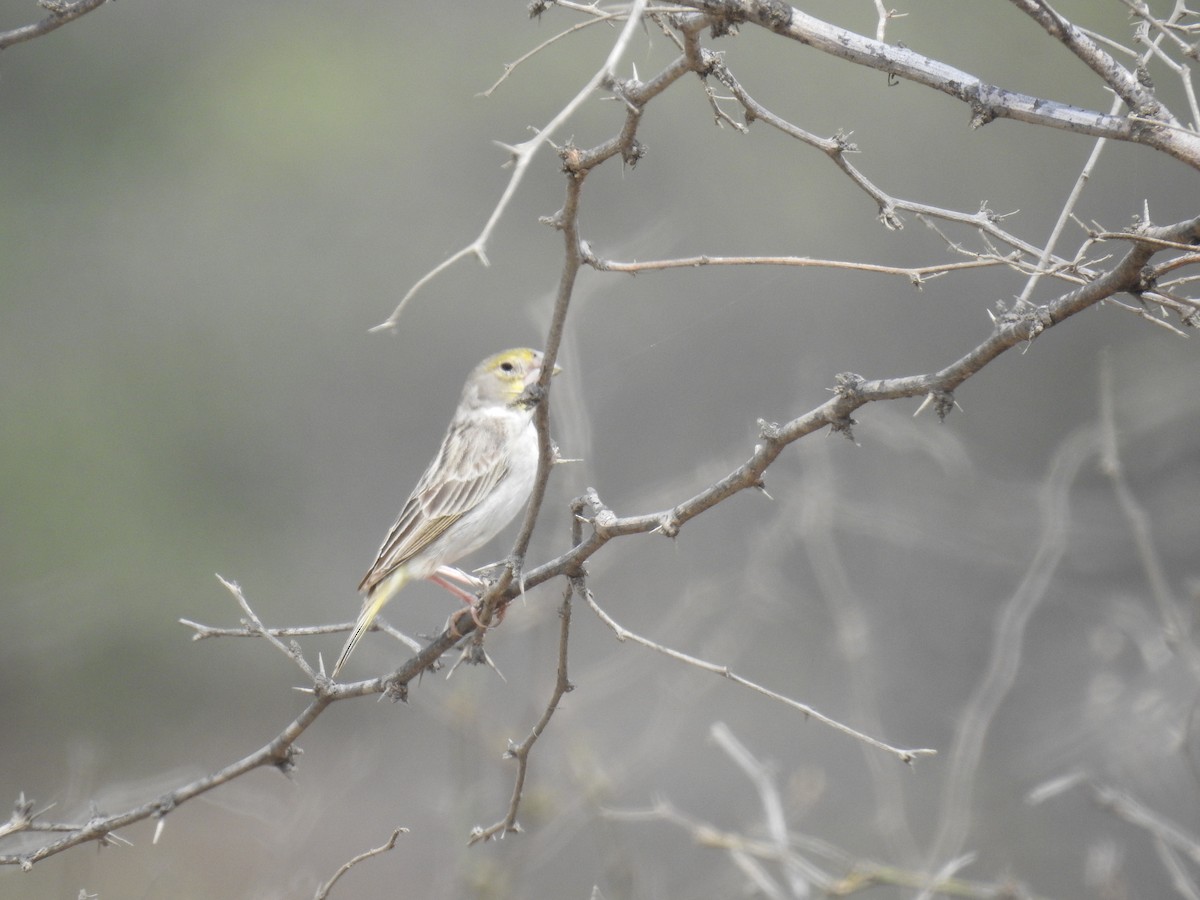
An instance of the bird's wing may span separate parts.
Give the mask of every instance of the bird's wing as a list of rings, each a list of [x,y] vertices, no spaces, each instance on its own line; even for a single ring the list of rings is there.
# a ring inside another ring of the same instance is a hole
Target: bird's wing
[[[509,472],[506,434],[500,424],[489,418],[466,421],[455,420],[449,428],[438,453],[407,500],[379,550],[376,560],[360,584],[359,591],[368,591],[439,538],[456,522],[492,492]]]

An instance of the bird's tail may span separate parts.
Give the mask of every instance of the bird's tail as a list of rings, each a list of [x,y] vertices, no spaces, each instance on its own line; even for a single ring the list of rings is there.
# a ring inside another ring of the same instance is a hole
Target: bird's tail
[[[333,668],[331,677],[336,678],[356,646],[370,629],[375,619],[383,607],[409,580],[406,572],[402,568],[379,584],[366,597],[354,627]]]

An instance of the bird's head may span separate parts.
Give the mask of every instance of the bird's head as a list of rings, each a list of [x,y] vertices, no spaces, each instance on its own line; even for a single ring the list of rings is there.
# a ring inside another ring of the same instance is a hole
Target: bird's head
[[[508,406],[521,401],[527,390],[539,380],[543,367],[543,353],[529,348],[515,348],[498,353],[482,361],[472,373],[464,388],[463,401],[473,406],[503,405]],[[555,364],[552,374],[557,374],[562,370]]]

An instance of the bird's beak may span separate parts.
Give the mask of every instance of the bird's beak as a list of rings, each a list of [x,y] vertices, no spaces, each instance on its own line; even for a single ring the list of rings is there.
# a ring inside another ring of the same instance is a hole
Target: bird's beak
[[[539,365],[535,368],[531,369],[526,376],[523,383],[526,388],[534,384],[539,380],[543,367]],[[556,364],[552,370],[552,376],[560,374],[562,370],[560,366]]]

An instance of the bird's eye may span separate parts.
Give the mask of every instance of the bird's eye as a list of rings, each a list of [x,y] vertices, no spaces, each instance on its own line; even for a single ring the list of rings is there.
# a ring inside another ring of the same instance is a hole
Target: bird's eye
[[[513,363],[510,361],[506,361],[499,364],[502,371],[508,372],[512,372],[515,368]]]

